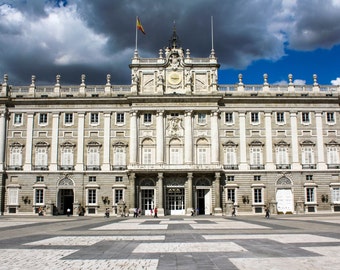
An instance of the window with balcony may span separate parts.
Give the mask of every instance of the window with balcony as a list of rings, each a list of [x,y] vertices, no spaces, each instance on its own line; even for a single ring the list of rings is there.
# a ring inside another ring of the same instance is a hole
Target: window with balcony
[[[125,143],[121,142],[118,142],[113,145],[113,170],[121,170],[126,169],[126,152],[127,146]]]
[[[176,139],[174,139],[170,141],[169,146],[169,153],[170,157],[169,158],[170,164],[183,164],[183,147],[180,140]]]
[[[35,146],[35,162],[34,169],[37,170],[48,170],[48,149],[49,145],[47,143],[43,142],[38,142]]]
[[[249,146],[250,146],[250,169],[264,169],[263,160],[263,145],[261,142],[257,141],[253,141]]]
[[[9,165],[8,169],[13,170],[22,170],[22,157],[23,145],[22,145],[19,143],[14,143],[10,145],[10,156]]]
[[[288,158],[288,150],[289,144],[283,141],[278,142],[280,143],[275,144],[276,158],[276,168],[279,169],[290,169],[290,166]]]
[[[101,145],[99,143],[95,142],[91,142],[86,146],[88,147],[87,156],[87,165],[86,169],[89,170],[100,170],[100,149]]]
[[[61,170],[74,170],[74,149],[75,145],[69,142],[67,142],[61,145],[61,151],[60,164],[61,164],[59,168]]]

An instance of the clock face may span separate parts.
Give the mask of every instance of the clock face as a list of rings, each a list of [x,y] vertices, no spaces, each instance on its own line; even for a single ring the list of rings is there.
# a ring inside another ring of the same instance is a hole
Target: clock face
[[[170,84],[174,84],[175,85],[180,83],[182,79],[181,80],[181,75],[177,72],[171,72],[169,75],[168,81]]]

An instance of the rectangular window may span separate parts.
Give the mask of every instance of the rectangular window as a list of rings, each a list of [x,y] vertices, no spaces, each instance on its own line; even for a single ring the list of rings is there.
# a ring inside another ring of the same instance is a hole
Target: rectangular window
[[[88,192],[88,204],[96,204],[96,194],[97,190],[95,189],[89,189]]]
[[[73,113],[65,113],[65,116],[64,121],[65,119],[64,123],[67,124],[72,124],[73,122]]]
[[[327,163],[330,164],[338,164],[339,162],[338,163],[339,158],[338,157],[338,151],[337,147],[333,147],[331,146],[327,148]]]
[[[152,114],[150,113],[145,113],[144,116],[144,123],[146,124],[150,124],[152,121]]]
[[[182,162],[181,156],[182,152],[180,148],[170,148],[170,164],[181,164]]]
[[[121,176],[116,176],[115,179],[116,182],[123,182],[123,177]]]
[[[234,204],[236,200],[235,201],[236,197],[236,193],[235,189],[230,189],[228,188],[227,192],[227,196],[228,200],[231,200]]]
[[[254,188],[253,192],[254,194],[254,203],[262,203],[262,188]]]
[[[115,189],[115,204],[116,204],[121,200],[123,200],[123,189]]]
[[[262,157],[261,148],[259,148],[255,147],[251,149],[251,165],[262,165]]]
[[[259,175],[254,175],[254,181],[260,181],[261,180],[261,176]]]
[[[39,116],[39,124],[47,124],[48,118],[47,117],[47,113],[40,113]]]
[[[233,182],[235,178],[234,176],[227,176],[227,181],[229,182]]]
[[[306,181],[313,181],[313,175],[306,175]]]
[[[302,122],[305,123],[309,123],[310,121],[310,116],[309,112],[302,112]]]
[[[231,112],[226,112],[225,115],[225,122],[228,123],[233,123],[233,113]]]
[[[152,149],[148,148],[144,148],[143,151],[143,164],[152,164]]]
[[[99,122],[99,114],[97,113],[91,113],[90,118],[90,124],[98,124]]]
[[[88,178],[89,182],[96,182],[96,176],[89,176],[89,180]]]
[[[198,124],[205,124],[206,122],[206,114],[202,113],[198,113]]]
[[[44,182],[44,176],[37,176],[36,178],[36,182]]]
[[[207,164],[207,149],[205,148],[198,148],[198,156],[197,163],[200,164]]]
[[[302,164],[312,164],[314,163],[313,148],[311,147],[303,147],[302,152]]]
[[[332,189],[332,202],[335,203],[339,203],[340,201],[340,187],[335,187],[333,188]]]
[[[284,112],[277,112],[276,115],[276,119],[278,123],[284,123],[285,121],[284,116]]]
[[[326,117],[327,115],[327,123],[334,123],[335,121],[335,116],[334,112],[327,112]]]
[[[259,123],[259,113],[257,112],[252,112],[251,115],[251,122],[254,123]]]
[[[235,149],[233,148],[226,148],[225,164],[228,165],[236,165],[236,156]]]
[[[44,190],[42,189],[35,189],[35,204],[43,204],[44,202],[43,197],[44,199]]]
[[[125,122],[124,113],[117,113],[116,118],[116,123],[121,124],[123,124]]]
[[[17,125],[22,124],[22,114],[20,113],[15,113],[14,116],[14,124]]]
[[[315,188],[306,188],[306,202],[315,202]]]

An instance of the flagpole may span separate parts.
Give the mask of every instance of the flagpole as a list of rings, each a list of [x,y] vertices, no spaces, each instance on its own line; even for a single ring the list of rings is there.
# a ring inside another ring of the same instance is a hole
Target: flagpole
[[[135,30],[136,28],[135,32],[136,30],[135,37],[135,50],[137,53],[137,42],[138,32],[137,25],[135,25]],[[137,24],[138,16],[136,16],[136,19],[135,24]]]
[[[211,49],[211,53],[210,57],[213,58],[215,57],[214,46],[214,39],[213,24],[213,16],[211,16],[211,44],[212,48]]]

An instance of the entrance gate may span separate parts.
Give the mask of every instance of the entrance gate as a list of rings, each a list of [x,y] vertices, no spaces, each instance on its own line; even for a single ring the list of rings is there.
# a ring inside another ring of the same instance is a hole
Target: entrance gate
[[[168,215],[185,215],[185,196],[184,187],[172,187],[166,189],[166,211]]]

